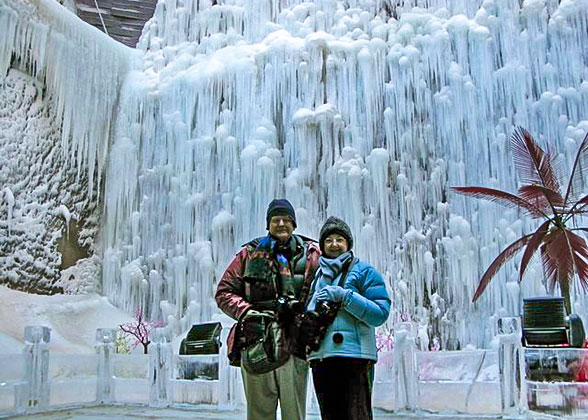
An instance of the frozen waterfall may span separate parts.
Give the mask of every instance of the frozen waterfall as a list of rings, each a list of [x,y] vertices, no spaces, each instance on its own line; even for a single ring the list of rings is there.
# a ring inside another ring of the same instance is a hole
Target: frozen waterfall
[[[98,250],[100,221],[104,174],[113,130],[114,114],[124,76],[140,53],[116,42],[79,19],[54,0],[0,0],[0,282],[22,290],[40,293],[59,291],[61,276],[68,282],[65,290],[95,290],[102,260],[93,251]],[[79,275],[68,273],[72,255],[91,255],[75,269]],[[72,276],[86,277],[75,286],[70,280]],[[68,256],[62,249],[71,244]]]
[[[129,78],[122,95],[112,157],[106,178],[104,289],[121,306],[147,305],[152,316],[179,322],[178,332],[193,322],[205,321],[216,311],[212,296],[216,280],[239,245],[249,238],[264,234],[264,211],[272,197],[285,196],[293,202],[299,216],[299,232],[315,237],[326,215],[337,214],[349,222],[357,238],[356,251],[385,273],[394,297],[395,319],[409,318],[428,328],[428,335],[441,335],[444,347],[487,345],[493,334],[496,314],[517,314],[520,295],[545,294],[538,266],[518,289],[512,265],[503,271],[477,306],[469,303],[482,270],[514,235],[530,227],[513,212],[506,212],[492,204],[467,202],[448,193],[448,186],[468,184],[495,185],[515,189],[508,144],[513,126],[522,124],[569,160],[588,129],[587,1],[482,1],[475,2],[419,1],[224,1],[213,7],[206,1],[160,0],[153,19],[146,25],[139,46],[144,52],[142,68]]]
[[[501,271],[477,304],[470,303],[481,273],[505,245],[534,226],[514,211],[453,195],[449,185],[484,185],[516,190],[508,140],[515,125],[523,125],[546,147],[559,152],[566,169],[588,129],[588,0],[376,0],[318,0],[311,2],[291,0],[159,0],[154,17],[145,26],[131,70],[101,71],[98,75],[111,81],[87,79],[95,94],[90,97],[73,93],[66,54],[44,64],[64,115],[64,137],[80,143],[72,150],[81,167],[98,172],[104,164],[103,293],[129,311],[141,305],[152,318],[164,318],[178,334],[195,322],[208,321],[217,311],[213,297],[216,281],[239,246],[248,239],[265,234],[265,208],[273,197],[287,197],[297,209],[298,232],[315,238],[326,215],[337,215],[348,221],[356,237],[356,253],[385,273],[395,308],[387,326],[409,319],[419,324],[421,345],[438,336],[446,349],[489,345],[496,332],[496,317],[519,314],[520,297],[546,294],[538,261],[530,267],[523,283],[517,284],[516,259]],[[3,36],[14,32],[2,23],[7,19],[12,28],[24,25],[3,11],[0,17]],[[87,101],[97,101],[97,110],[117,106],[115,113],[89,114]],[[30,45],[42,45],[42,32],[28,32]],[[7,66],[8,54],[0,47],[0,74]],[[575,304],[584,317],[588,314],[581,298]],[[119,91],[115,77],[127,74]],[[111,143],[104,140],[112,125]],[[117,55],[114,47],[100,50]],[[46,2],[18,0],[24,4]]]

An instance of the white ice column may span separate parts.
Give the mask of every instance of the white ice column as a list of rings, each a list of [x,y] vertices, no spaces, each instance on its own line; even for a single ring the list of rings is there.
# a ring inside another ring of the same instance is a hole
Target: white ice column
[[[170,405],[173,397],[171,383],[173,368],[173,351],[168,334],[167,328],[155,328],[153,335],[153,341],[150,348],[150,359],[149,372],[150,392],[149,405],[153,407],[164,407]]]
[[[231,327],[236,322],[224,314],[218,314],[213,317],[213,321],[221,322],[222,327],[221,334],[221,345],[219,351],[219,359],[218,363],[219,371],[219,376],[218,403],[221,405],[237,405],[242,404],[242,392],[241,372],[239,367],[230,367],[227,353],[228,349],[226,343]]]
[[[98,357],[97,380],[96,397],[97,403],[102,404],[110,403],[114,401],[114,367],[115,343],[117,336],[117,329],[107,328],[101,328],[96,330],[96,342],[95,347]]]
[[[231,390],[231,368],[228,362],[227,349],[227,337],[234,322],[235,321],[224,315],[217,317],[219,318],[222,326],[221,333],[221,345],[219,351],[218,369],[219,389],[218,400],[219,404],[227,404],[231,402],[232,391]]]
[[[523,413],[527,410],[524,369],[523,371],[524,361],[521,340],[521,329],[520,318],[516,317],[507,317],[498,319],[499,349],[499,367],[501,398],[502,415],[517,415]]]
[[[394,332],[395,347],[394,354],[394,366],[393,370],[394,386],[394,411],[415,411],[418,407],[418,382],[416,362],[416,330],[411,323],[401,323],[396,328]]]
[[[28,407],[42,408],[48,405],[50,389],[49,384],[49,356],[50,328],[42,326],[27,326],[25,329],[25,346],[24,350],[25,358],[25,378],[28,384]]]

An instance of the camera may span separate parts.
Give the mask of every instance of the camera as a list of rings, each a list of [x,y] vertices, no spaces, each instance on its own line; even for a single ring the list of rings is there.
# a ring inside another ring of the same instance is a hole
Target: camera
[[[331,317],[329,316],[335,317],[340,306],[340,304],[338,304],[326,301],[317,301],[316,304],[315,310],[319,316],[324,317]]]
[[[290,325],[293,321],[296,314],[303,312],[304,306],[302,302],[297,299],[286,297],[285,296],[278,299],[277,312],[277,318],[279,325],[283,328]]]
[[[314,311],[308,311],[304,313],[305,335],[304,340],[308,351],[315,351],[319,349],[328,328],[332,323],[337,315],[340,305],[323,301],[317,301],[316,306]]]

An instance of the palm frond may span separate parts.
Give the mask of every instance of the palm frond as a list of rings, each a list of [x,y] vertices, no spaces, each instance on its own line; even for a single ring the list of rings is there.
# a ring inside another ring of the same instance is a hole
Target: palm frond
[[[584,181],[585,172],[588,170],[588,133],[587,133],[578,150],[576,155],[570,176],[566,192],[565,201],[568,204],[568,200],[573,201],[586,189],[586,185]]]
[[[566,212],[570,215],[585,213],[588,211],[588,195],[586,195],[574,203],[572,207]]]
[[[521,182],[525,184],[539,184],[555,191],[560,191],[559,183],[552,167],[549,154],[544,152],[539,146],[527,130],[519,126],[513,134],[511,138],[511,145],[513,153],[513,159],[517,173],[519,174]]]
[[[569,166],[566,159],[564,155],[560,153],[556,153],[553,155],[548,150],[547,153],[550,157],[550,162],[554,175],[558,182],[560,189],[558,190],[563,197],[565,192],[562,185],[562,179],[563,181],[563,185],[567,183],[569,176]]]
[[[528,243],[533,235],[531,234],[523,237],[515,241],[499,254],[491,264],[483,275],[480,281],[472,299],[473,303],[479,298],[499,269],[515,255],[523,247]]]
[[[573,251],[575,268],[580,282],[585,291],[588,291],[588,246],[584,238],[568,230],[569,234],[569,240],[570,246]]]
[[[531,203],[536,207],[545,211],[557,207],[563,207],[564,204],[564,200],[560,193],[549,188],[544,187],[540,185],[526,185],[519,188],[519,197]]]
[[[557,230],[548,236],[541,248],[541,254],[543,267],[548,286],[548,291],[552,293],[558,281],[565,281],[571,277],[573,273],[573,260],[569,257],[566,240],[562,230]]]
[[[522,281],[523,275],[526,269],[528,264],[535,253],[541,244],[545,236],[548,232],[548,230],[551,220],[548,220],[542,224],[531,237],[525,250],[522,257],[519,272],[519,281]]]
[[[548,282],[549,288],[552,291],[556,283],[569,282],[576,271],[583,287],[588,290],[588,249],[585,239],[567,229],[557,229],[547,235],[541,248],[541,252],[545,274]]]
[[[531,203],[513,194],[500,190],[483,187],[451,187],[452,190],[458,193],[476,198],[488,200],[511,208],[517,208],[522,209],[526,213],[536,218],[545,217],[547,216],[538,208]]]
[[[586,232],[587,235],[588,233],[588,228],[587,228],[579,227],[581,228],[576,228],[572,230],[577,230],[581,231]]]

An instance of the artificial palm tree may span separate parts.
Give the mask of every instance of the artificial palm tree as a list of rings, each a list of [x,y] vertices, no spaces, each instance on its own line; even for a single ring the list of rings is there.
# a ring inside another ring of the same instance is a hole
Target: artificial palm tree
[[[500,190],[482,187],[451,187],[458,193],[492,201],[510,207],[518,208],[525,214],[534,219],[543,219],[543,222],[535,232],[524,236],[513,242],[496,257],[483,275],[473,297],[473,303],[479,298],[500,268],[524,248],[519,270],[519,282],[533,256],[540,249],[544,272],[550,293],[558,283],[568,313],[571,314],[570,283],[576,273],[583,288],[588,290],[588,248],[585,240],[578,232],[588,232],[588,228],[577,226],[578,218],[588,213],[588,196],[584,192],[585,188],[584,177],[588,169],[588,133],[585,137],[577,152],[564,195],[563,196],[555,165],[549,153],[544,152],[529,133],[519,126],[511,137],[514,165],[522,184],[517,195]]]

